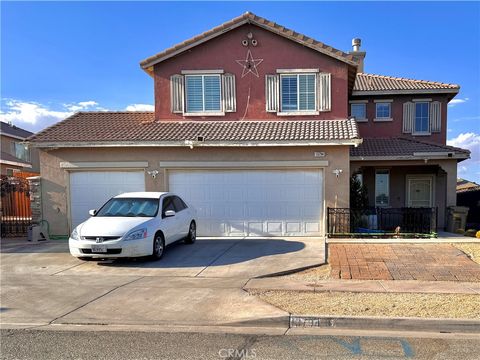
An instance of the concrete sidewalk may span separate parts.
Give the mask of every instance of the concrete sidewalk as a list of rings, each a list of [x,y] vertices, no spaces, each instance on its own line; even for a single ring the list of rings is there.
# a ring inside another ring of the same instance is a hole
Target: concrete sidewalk
[[[428,281],[404,280],[388,280],[384,281],[380,280],[321,280],[313,282],[286,279],[281,277],[272,278],[250,279],[244,287],[244,290],[268,290],[291,291],[332,292],[365,292],[388,293],[417,293],[460,294],[480,294],[480,283],[468,282]]]

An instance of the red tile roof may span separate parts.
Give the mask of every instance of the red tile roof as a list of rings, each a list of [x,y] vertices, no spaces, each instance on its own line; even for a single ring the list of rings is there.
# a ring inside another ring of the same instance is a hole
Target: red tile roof
[[[372,74],[361,73],[357,73],[353,91],[356,92],[370,91],[374,92],[379,91],[383,91],[390,92],[388,91],[432,90],[436,90],[458,92],[460,85],[429,81],[409,79]]]
[[[359,139],[357,124],[354,120],[299,120],[263,121],[259,120],[251,121],[155,121],[154,112],[80,112],[40,132],[29,138],[32,143],[83,143],[87,142],[98,143],[135,143],[148,142],[169,144],[173,142],[196,141],[199,136],[204,138],[204,142],[256,142],[323,141],[350,140]]]
[[[250,12],[246,12],[240,16],[235,18],[201,34],[175,45],[144,60],[140,64],[143,69],[149,73],[152,73],[152,66],[175,55],[212,38],[220,35],[230,30],[246,23],[253,24],[305,46],[330,56],[354,66],[358,66],[357,62],[351,54],[346,53],[300,33],[298,33],[274,22],[258,16]]]
[[[419,141],[414,139],[399,137],[401,138],[364,138],[362,144],[355,148],[350,148],[350,157],[363,158],[367,160],[374,158],[403,157],[415,157],[415,153],[437,153],[441,154],[450,153],[461,157],[468,158],[470,152],[467,150],[446,145],[442,145]]]

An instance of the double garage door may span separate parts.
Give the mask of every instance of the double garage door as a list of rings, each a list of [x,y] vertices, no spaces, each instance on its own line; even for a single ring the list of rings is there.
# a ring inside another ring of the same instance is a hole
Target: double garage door
[[[323,172],[319,169],[294,169],[290,170],[168,170],[168,184],[169,190],[178,194],[197,210],[198,228],[198,236],[318,236],[322,234],[323,226]],[[112,196],[129,191],[145,191],[144,172],[121,172],[117,171],[101,172],[72,172],[70,178],[72,222],[74,226],[88,218],[88,209],[97,208]]]

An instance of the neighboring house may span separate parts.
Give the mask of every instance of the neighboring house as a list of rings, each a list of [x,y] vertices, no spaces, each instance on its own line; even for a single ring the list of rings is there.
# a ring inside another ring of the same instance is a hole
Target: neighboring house
[[[7,175],[11,176],[22,171],[37,173],[40,172],[38,150],[36,149],[30,149],[28,145],[25,141],[27,138],[33,135],[33,133],[8,123],[2,121],[0,130],[1,146],[0,170],[1,175]]]
[[[258,236],[316,236],[325,234],[326,207],[349,208],[349,182],[352,172],[361,172],[373,206],[438,206],[440,217],[439,226],[444,227],[445,207],[455,204],[456,163],[469,157],[468,151],[445,146],[447,103],[458,93],[459,87],[455,85],[362,74],[364,53],[360,51],[358,38],[354,42],[354,51],[346,53],[251,13],[245,14],[142,61],[141,66],[154,80],[155,112],[80,112],[32,137],[30,141],[40,149],[44,218],[48,220],[52,234],[65,234],[86,218],[89,209],[97,208],[109,197],[123,191],[175,191],[198,209],[199,235]]]
[[[480,185],[474,182],[459,178],[457,181],[457,195],[457,206],[464,206],[470,208],[467,216],[467,224],[466,229],[472,229],[480,230]]]

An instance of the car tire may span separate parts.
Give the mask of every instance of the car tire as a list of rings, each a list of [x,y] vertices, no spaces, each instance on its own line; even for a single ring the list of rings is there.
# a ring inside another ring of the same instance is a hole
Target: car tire
[[[153,260],[158,260],[162,258],[165,251],[165,242],[164,238],[162,234],[156,234],[153,241],[153,249],[152,254],[151,256]]]
[[[185,243],[187,244],[191,244],[195,243],[196,239],[196,225],[194,221],[193,220],[190,224],[188,234],[186,238],[185,239]]]

